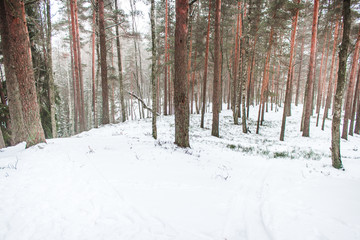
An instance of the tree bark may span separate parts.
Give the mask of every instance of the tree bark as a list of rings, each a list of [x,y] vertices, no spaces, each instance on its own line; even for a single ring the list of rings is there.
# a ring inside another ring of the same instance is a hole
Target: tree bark
[[[294,16],[293,15],[292,28],[291,38],[290,51],[290,56],[288,72],[287,78],[286,91],[285,100],[284,104],[282,121],[280,137],[280,141],[284,141],[285,132],[285,128],[287,113],[286,114],[287,110],[286,107],[289,103],[289,100],[291,104],[291,100],[290,95],[291,84],[292,72],[293,64],[293,60],[295,41],[296,33],[298,17],[299,13],[299,8],[297,8],[297,9]],[[296,3],[299,4],[301,0],[297,0]]]
[[[332,139],[331,143],[332,161],[332,166],[338,169],[343,167],[341,159],[340,148],[340,123],[342,102],[345,85],[346,64],[347,60],[347,53],[350,40],[349,39],[351,25],[351,21],[350,0],[344,0],[343,3],[342,16],[343,14],[343,27],[344,25],[342,42],[340,47],[339,58],[339,68],[338,73],[336,93],[335,92],[334,113],[332,123]]]
[[[212,136],[219,137],[219,121],[220,99],[220,84],[219,86],[220,80],[221,63],[220,54],[220,32],[221,10],[221,0],[216,0],[216,7],[215,26],[214,49],[214,70],[213,93],[213,104],[212,109],[213,113],[212,132]]]
[[[187,89],[186,66],[187,54],[187,24],[188,10],[189,6],[188,4],[188,0],[176,0],[176,17],[175,40],[175,64],[174,93],[175,117],[175,143],[180,147],[190,147],[189,140],[189,107]]]
[[[295,105],[296,106],[298,106],[299,98],[300,88],[301,76],[302,70],[302,66],[303,58],[305,37],[303,35],[302,38],[300,58],[300,62],[298,78],[296,90]],[[303,29],[303,33],[305,30],[305,26]]]
[[[356,121],[354,133],[356,134],[360,134],[360,98],[358,98],[357,101],[357,108]]]
[[[355,50],[353,56],[353,60],[351,69],[350,73],[350,77],[348,87],[345,103],[345,110],[343,126],[342,137],[343,139],[347,139],[348,135],[349,128],[348,126],[348,122],[351,117],[352,107],[353,94],[354,94],[355,79],[358,59],[359,59],[360,41],[360,28],[359,31],[355,47]]]
[[[82,130],[80,126],[79,128],[79,124],[81,121],[81,114],[80,107],[81,109],[80,90],[79,70],[78,53],[77,43],[76,32],[76,28],[74,8],[74,0],[70,0],[70,7],[71,27],[71,36],[72,40],[73,56],[75,79],[74,84],[74,95],[75,115],[75,132],[77,133]]]
[[[0,149],[7,147],[5,145],[5,144],[2,132],[1,127],[0,130]]]
[[[13,143],[16,144],[22,141],[26,141],[26,148],[41,142],[45,142],[45,138],[43,129],[41,123],[37,98],[33,68],[29,38],[25,14],[24,1],[9,0],[7,1],[0,1],[0,29],[2,46],[7,84],[10,117],[12,124],[12,133]]]
[[[152,56],[151,75],[152,95],[152,135],[154,139],[157,139],[157,128],[156,124],[157,110],[157,105],[156,101],[157,99],[156,76],[155,74],[156,70],[156,52],[155,31],[155,5],[154,0],[151,0],[151,12],[150,16],[151,26],[152,49]]]
[[[104,0],[99,0],[99,19],[100,41],[100,46],[101,64],[101,68],[102,90],[102,124],[108,124],[109,122],[109,104],[108,89],[107,68],[107,61],[106,54],[107,56],[106,45],[105,25],[104,14]]]
[[[354,96],[352,110],[351,119],[349,131],[349,135],[353,136],[355,120],[356,108],[357,104],[359,104],[358,102],[360,90],[360,71],[358,70],[357,80],[355,90],[355,94]],[[359,68],[360,70],[360,65]]]
[[[211,6],[211,1],[209,1],[209,5],[208,22],[207,33],[206,44],[204,69],[203,81],[202,100],[201,118],[201,122],[200,127],[203,128],[204,128],[204,118],[206,106],[206,99],[207,81],[208,62],[209,48],[209,44],[210,26]]]
[[[256,134],[259,134],[259,130],[261,113],[262,105],[263,107],[265,101],[264,93],[266,88],[267,90],[268,78],[268,74],[270,61],[272,42],[273,44],[273,35],[274,31],[273,27],[271,27],[269,39],[269,43],[265,63],[263,77],[263,82],[260,95],[260,99],[258,116],[256,132]]]
[[[312,30],[311,49],[310,53],[309,70],[307,80],[307,89],[306,87],[307,95],[305,102],[304,125],[302,137],[309,137],[310,135],[310,119],[312,108],[313,90],[314,70],[315,72],[314,64],[315,62],[317,34],[318,17],[319,11],[319,0],[314,0],[314,6],[313,19]]]
[[[239,41],[240,24],[241,18],[240,14],[241,8],[241,3],[242,2],[238,1],[238,5],[237,22],[237,27],[235,39],[234,59],[233,70],[233,79],[231,101],[231,108],[233,112],[233,114],[234,124],[238,124],[238,117],[236,112],[236,108],[237,86],[238,88],[237,79],[239,61],[239,45],[238,47]]]
[[[57,137],[56,121],[55,114],[56,111],[55,106],[55,87],[53,75],[52,60],[52,53],[51,38],[52,26],[51,19],[51,15],[50,0],[46,1],[47,23],[47,38],[46,42],[47,46],[47,66],[48,82],[49,86],[48,93],[50,108],[51,125],[52,131],[52,137],[55,138]]]
[[[116,25],[116,36],[117,53],[119,77],[120,91],[120,98],[121,110],[122,122],[125,122],[126,120],[126,109],[124,99],[124,86],[123,82],[122,63],[121,51],[120,38],[119,25]],[[115,9],[118,14],[118,5],[117,0],[115,0]],[[119,22],[117,13],[115,16],[115,20],[117,24]]]
[[[92,34],[92,105],[93,113],[94,127],[97,128],[98,126],[97,114],[96,99],[97,99],[95,77],[96,77],[95,70],[95,42],[96,22],[96,17],[97,5],[97,0],[95,0],[93,6],[93,20],[92,24],[93,29]]]
[[[167,67],[168,61],[168,20],[168,0],[165,0],[165,40],[164,44],[165,48],[165,56],[164,65],[165,69],[164,74],[164,103],[163,107],[164,115],[166,116],[168,113],[167,108],[169,107],[167,106],[168,102],[167,96],[168,94],[167,90],[168,88],[168,65]]]
[[[337,42],[339,30],[339,21],[338,17],[337,17],[334,35],[333,49],[332,56],[332,61],[330,70],[330,74],[328,86],[327,96],[324,110],[324,114],[322,124],[322,128],[320,129],[324,130],[325,125],[325,121],[328,116],[328,112],[330,107],[332,97],[333,87],[332,79],[333,75],[333,71],[336,59],[335,54],[337,46]]]

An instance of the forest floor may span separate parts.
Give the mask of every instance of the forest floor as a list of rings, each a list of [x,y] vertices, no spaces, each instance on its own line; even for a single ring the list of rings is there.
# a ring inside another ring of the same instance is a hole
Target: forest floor
[[[69,138],[47,140],[47,144],[39,144],[25,150],[23,144],[0,150],[0,240],[126,240],[130,239],[139,240],[292,240],[333,239],[360,240],[360,135],[350,136],[348,141],[340,141],[345,171],[332,169],[330,151],[331,121],[327,119],[325,132],[314,126],[315,118],[311,119],[311,138],[302,138],[299,129],[299,121],[302,107],[293,108],[293,116],[288,118],[284,143],[279,141],[282,111],[266,113],[264,125],[260,129],[260,134],[255,134],[257,109],[252,109],[248,127],[252,133],[242,134],[242,126],[233,126],[231,111],[225,110],[221,113],[220,138],[211,137],[211,114],[206,115],[205,129],[200,129],[200,115],[191,115],[190,141],[191,149],[180,149],[174,145],[174,116],[160,117],[158,121],[158,141],[151,138],[151,119],[131,121],[124,123],[104,126]]]

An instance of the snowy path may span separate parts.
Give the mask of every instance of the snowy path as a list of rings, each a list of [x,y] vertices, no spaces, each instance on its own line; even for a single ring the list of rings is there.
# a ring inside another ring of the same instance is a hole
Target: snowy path
[[[3,150],[0,154],[0,240],[44,239],[87,240],[113,239],[130,240],[238,240],[271,240],[342,239],[353,240],[360,239],[360,154],[360,136],[355,136],[341,143],[346,171],[339,171],[331,168],[329,154],[329,133],[314,128],[311,133],[314,137],[303,139],[298,131],[296,109],[293,118],[289,118],[285,143],[278,141],[279,122],[272,119],[279,119],[279,113],[269,113],[259,135],[251,134],[244,136],[241,132],[241,126],[231,125],[231,112],[223,111],[221,121],[221,139],[210,137],[210,129],[198,129],[199,115],[191,118],[191,149],[179,149],[173,143],[173,117],[162,117],[159,122],[159,140],[155,141],[150,136],[151,124],[150,119],[108,126],[86,132],[72,138],[48,140],[48,144],[40,144],[24,151],[24,144]],[[212,120],[207,117],[206,126],[210,126]],[[254,128],[254,122],[250,122],[250,128]]]

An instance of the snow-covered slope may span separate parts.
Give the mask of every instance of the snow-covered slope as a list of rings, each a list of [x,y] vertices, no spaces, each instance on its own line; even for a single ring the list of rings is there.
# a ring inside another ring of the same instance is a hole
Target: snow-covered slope
[[[191,149],[180,149],[173,144],[174,134],[174,116],[158,118],[158,141],[151,138],[151,120],[130,121],[122,124],[104,126],[70,138],[48,140],[48,144],[40,144],[24,151],[24,143],[0,151],[0,240],[7,240],[102,240],[216,240],[269,239],[280,240],[334,239],[355,240],[360,238],[360,136],[356,135],[341,143],[345,172],[331,168],[330,147],[330,120],[324,132],[312,125],[310,138],[302,138],[299,129],[301,107],[293,110],[293,117],[288,118],[285,142],[278,142],[282,111],[267,113],[259,135],[255,135],[255,109],[250,110],[254,114],[249,122],[252,133],[242,135],[241,126],[233,126],[230,111],[224,110],[221,115],[220,138],[210,137],[211,115],[206,116],[206,129],[199,129],[199,115],[191,116]]]

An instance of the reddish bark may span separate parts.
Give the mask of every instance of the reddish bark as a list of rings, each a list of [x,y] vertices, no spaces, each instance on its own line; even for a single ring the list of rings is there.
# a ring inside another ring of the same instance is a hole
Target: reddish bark
[[[7,1],[0,1],[0,28],[2,47],[4,59],[5,72],[7,80],[7,85],[10,116],[12,124],[12,137],[14,145],[22,141],[26,141],[26,148],[41,142],[45,142],[44,132],[41,125],[40,117],[35,84],[35,80],[32,61],[29,37],[25,15],[24,1],[9,0]]]
[[[219,136],[219,123],[220,95],[220,84],[219,86],[220,78],[221,65],[220,44],[220,32],[221,10],[221,0],[216,0],[216,6],[215,27],[214,50],[214,70],[213,93],[213,105],[212,109],[213,113],[212,132],[212,136],[220,137]]]
[[[176,0],[176,17],[175,40],[175,70],[174,87],[175,91],[174,94],[175,116],[175,143],[180,147],[189,147],[189,107],[187,89],[186,67],[187,43],[186,39],[187,37],[187,22],[188,10],[189,6],[188,4],[188,0]]]
[[[304,123],[303,134],[302,136],[307,137],[311,136],[310,135],[310,118],[312,109],[313,91],[313,86],[314,74],[315,70],[314,67],[316,51],[316,47],[317,43],[316,44],[317,34],[318,17],[319,11],[319,0],[314,0],[314,6],[313,21],[312,30],[311,49],[310,53],[309,70],[307,80],[307,85],[305,103]]]
[[[263,77],[263,81],[260,95],[260,99],[258,116],[256,132],[257,135],[259,132],[260,120],[262,107],[264,106],[265,98],[264,93],[267,88],[268,82],[268,74],[270,61],[272,42],[273,44],[273,36],[274,30],[272,26],[271,29],[269,39],[269,44],[266,59],[264,69]]]
[[[286,119],[287,115],[287,111],[286,107],[289,101],[291,102],[290,94],[291,84],[291,79],[293,63],[294,48],[295,44],[295,39],[298,19],[299,11],[298,7],[294,16],[293,15],[292,26],[291,40],[290,47],[290,59],[288,71],[286,89],[285,101],[283,110],[283,114],[281,130],[280,137],[280,141],[284,141],[285,129]],[[297,4],[299,4],[301,0],[297,0]]]
[[[77,48],[78,52],[77,57],[78,55],[78,60],[79,80],[79,94],[80,100],[79,111],[80,131],[82,131],[86,130],[85,117],[84,94],[83,85],[83,78],[81,60],[81,50],[80,43],[79,28],[78,13],[77,0],[74,0],[74,8],[75,20],[76,36],[75,34]]]

